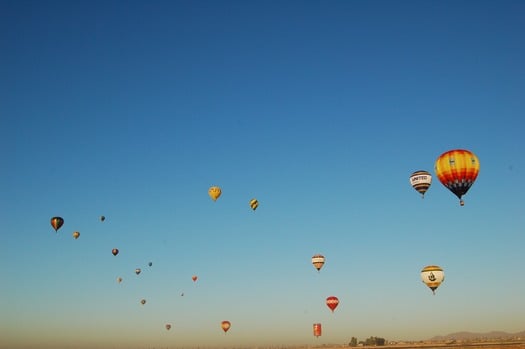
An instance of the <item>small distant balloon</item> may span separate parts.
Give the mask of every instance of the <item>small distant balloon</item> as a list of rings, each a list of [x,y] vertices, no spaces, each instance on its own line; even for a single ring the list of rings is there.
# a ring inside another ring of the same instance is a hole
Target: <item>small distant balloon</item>
[[[444,272],[442,268],[436,265],[430,265],[423,268],[420,275],[423,282],[432,290],[433,294],[435,294],[435,291],[440,285],[444,280]]]
[[[432,180],[432,176],[431,175],[428,171],[420,170],[412,173],[409,178],[410,183],[414,189],[420,193],[422,197],[424,199],[424,195],[431,185]]]
[[[209,188],[208,193],[212,200],[215,201],[221,196],[222,192],[221,188],[217,186],[213,186]]]
[[[313,326],[313,335],[316,337],[318,337],[322,335],[322,328],[321,323],[314,323]]]
[[[167,330],[170,330],[172,326],[170,325],[172,324],[166,324],[165,327]]]
[[[139,302],[143,305],[146,304],[146,300],[144,299],[143,299]]]
[[[104,222],[106,218],[104,218],[106,217],[102,215],[101,217],[100,215],[100,221],[103,222]]]
[[[337,307],[339,303],[339,299],[338,298],[334,296],[329,296],[331,297],[327,297],[326,301],[326,305],[330,308],[333,313]]]
[[[81,235],[80,234],[78,231],[74,231],[76,232],[72,232],[74,233],[72,234],[75,239],[79,239],[77,238]]]
[[[258,208],[259,204],[258,200],[254,198],[255,199],[251,199],[249,203],[251,208],[255,211]]]
[[[136,268],[135,271],[136,275],[139,275],[141,273],[141,269],[140,268]]]
[[[221,323],[221,327],[225,333],[230,329],[231,325],[232,324],[228,321],[222,321]]]
[[[325,262],[325,258],[324,256],[320,254],[317,254],[312,257],[312,263],[317,270],[320,271],[320,270],[323,266]]]
[[[194,276],[193,274],[192,279],[195,283],[196,282],[198,278],[195,274]]]
[[[115,256],[117,256],[119,252],[119,250],[117,248],[113,248],[115,249],[112,249],[112,254]]]
[[[152,266],[152,262],[149,262],[148,265],[150,268]]]
[[[50,222],[56,233],[60,228],[61,228],[64,222],[63,218],[58,216],[56,217],[51,218]]]
[[[123,280],[123,278],[121,277],[117,277],[117,282],[120,284]]]

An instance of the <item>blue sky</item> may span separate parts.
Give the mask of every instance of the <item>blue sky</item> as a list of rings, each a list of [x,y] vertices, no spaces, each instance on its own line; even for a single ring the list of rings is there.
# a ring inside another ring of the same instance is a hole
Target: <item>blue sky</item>
[[[524,231],[523,205],[525,80],[524,3],[520,1],[222,1],[0,1],[0,152],[3,165],[0,200],[2,281],[0,285],[0,348],[65,348],[232,347],[268,345],[348,343],[351,338],[423,339],[456,331],[525,330]],[[432,171],[438,155],[454,148],[470,149],[480,158],[480,175],[460,208],[457,198],[435,179],[424,200],[409,186],[408,176],[417,169]],[[431,263],[445,269],[445,280],[434,296],[420,280],[419,271]],[[309,261],[316,252],[326,256],[326,264],[319,274]],[[223,195],[214,203],[206,193],[211,185],[221,186]],[[323,301],[333,294],[341,299],[333,315]],[[54,216],[63,216],[65,224],[56,234],[48,221]],[[312,323],[323,323],[323,336],[312,336]],[[225,336],[220,327],[221,320],[230,320],[233,326]],[[254,196],[261,204],[254,213],[247,204]],[[111,253],[112,247],[121,250],[116,258]]]

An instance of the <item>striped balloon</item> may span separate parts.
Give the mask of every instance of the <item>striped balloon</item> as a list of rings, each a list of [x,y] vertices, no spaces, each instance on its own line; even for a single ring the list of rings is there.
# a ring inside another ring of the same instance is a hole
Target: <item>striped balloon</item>
[[[432,178],[431,174],[428,171],[420,170],[412,173],[409,179],[412,186],[412,187],[422,195],[422,198],[424,198],[424,195],[430,186],[431,186]]]
[[[461,197],[466,194],[478,176],[480,166],[479,161],[476,155],[468,150],[457,149],[448,151],[439,156],[435,164],[435,171],[437,176],[441,183],[459,198],[461,207],[465,204]]]
[[[312,263],[317,270],[320,271],[320,270],[323,266],[325,262],[325,258],[324,256],[320,254],[317,254],[312,257]]]
[[[255,211],[259,205],[259,203],[257,199],[251,199],[249,203],[251,208]]]
[[[434,265],[430,265],[425,267],[421,270],[421,279],[432,291],[435,295],[435,291],[440,285],[444,280],[444,273],[442,268],[438,266]]]

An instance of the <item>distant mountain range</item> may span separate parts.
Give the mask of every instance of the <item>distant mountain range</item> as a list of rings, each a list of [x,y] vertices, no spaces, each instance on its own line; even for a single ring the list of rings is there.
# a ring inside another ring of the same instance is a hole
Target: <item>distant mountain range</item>
[[[431,338],[430,340],[435,341],[460,340],[496,339],[506,339],[519,338],[525,339],[525,330],[520,332],[514,333],[510,333],[502,331],[494,331],[482,333],[468,332],[459,332],[453,333],[443,336],[436,336]]]

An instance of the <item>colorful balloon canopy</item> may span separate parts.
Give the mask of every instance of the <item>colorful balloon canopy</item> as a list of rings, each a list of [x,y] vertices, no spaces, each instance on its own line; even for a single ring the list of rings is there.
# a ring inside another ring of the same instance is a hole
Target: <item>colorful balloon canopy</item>
[[[339,303],[339,299],[337,297],[333,296],[330,296],[326,298],[326,305],[330,308],[333,313],[337,307]]]
[[[141,269],[140,268],[136,268],[135,271],[135,272],[138,276],[141,272]]]
[[[320,254],[317,254],[312,257],[312,263],[317,270],[320,271],[320,270],[323,266],[325,262],[325,258],[324,256]]]
[[[313,335],[316,337],[318,337],[322,335],[322,328],[321,323],[314,323],[313,326]]]
[[[438,266],[434,265],[430,265],[425,267],[421,270],[421,279],[432,291],[435,295],[435,291],[440,285],[444,280],[444,272],[442,268]]]
[[[63,218],[58,216],[56,217],[51,218],[50,222],[52,227],[54,228],[55,232],[57,232],[62,226],[64,222]]]
[[[432,177],[431,175],[428,171],[420,170],[412,173],[409,179],[410,183],[415,190],[419,192],[422,196],[424,199],[424,195],[431,185]]]
[[[475,181],[478,175],[480,166],[479,160],[475,154],[467,150],[461,149],[456,149],[445,152],[439,156],[435,163],[435,171],[437,176],[441,183],[459,198],[461,207],[464,203],[462,196],[466,194]]]
[[[75,239],[79,239],[77,238],[81,235],[80,234],[78,231],[74,231],[76,232],[72,232],[74,233],[72,234]]]
[[[114,256],[118,255],[119,251],[117,248],[113,248],[115,249],[112,249],[112,253]]]
[[[224,332],[226,333],[230,328],[231,327],[231,323],[228,321],[222,321],[221,323],[221,327]]]
[[[251,208],[255,211],[259,205],[259,204],[258,200],[254,198],[255,199],[251,199],[249,203]]]
[[[192,279],[195,283],[196,282],[198,278],[198,276],[194,275],[193,274]]]
[[[215,201],[221,196],[222,192],[221,188],[217,186],[213,186],[209,188],[208,193],[212,200]]]

